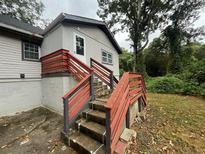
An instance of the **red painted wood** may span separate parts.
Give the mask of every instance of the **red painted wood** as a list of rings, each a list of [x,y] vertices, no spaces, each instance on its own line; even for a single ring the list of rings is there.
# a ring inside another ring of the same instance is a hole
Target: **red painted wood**
[[[63,54],[67,55],[65,54],[69,53],[69,50],[61,49],[59,50],[58,50],[49,54],[42,57],[41,56],[41,60],[49,59],[55,57],[59,55]]]
[[[93,65],[92,67],[94,68],[94,72],[96,72],[96,73],[101,75],[103,78],[103,76],[109,79],[109,75],[104,72],[104,71],[97,67],[98,66]]]
[[[90,98],[90,94],[88,91],[88,93],[84,95],[84,98],[83,96],[77,104],[76,102],[76,105],[73,111],[72,109],[69,113],[69,117],[70,119],[68,120],[72,120],[79,112],[85,104],[89,99]]]
[[[65,99],[67,99],[73,95],[79,88],[80,87],[84,85],[86,81],[87,82],[90,78],[90,75],[87,75],[82,81],[77,84],[72,88],[71,89],[71,90],[62,97]]]
[[[142,84],[142,81],[140,80],[136,80],[138,81],[133,81],[129,83],[130,87],[137,87]]]
[[[115,149],[120,136],[122,126],[126,116],[126,114],[128,110],[129,105],[137,101],[141,96],[144,100],[146,95],[145,92],[145,87],[143,82],[144,82],[142,75],[137,74],[133,73],[124,73],[122,77],[116,86],[116,87],[109,99],[106,105],[107,111],[110,118],[109,123],[110,121],[110,125],[106,127],[107,129],[106,131],[110,132],[110,138],[111,144],[109,148],[107,149],[110,149],[109,153],[113,153]]]
[[[90,73],[94,72],[93,71],[89,66],[85,64],[75,57],[70,53],[68,53],[69,57],[70,58],[77,63],[77,64]]]
[[[75,105],[73,104],[77,104],[78,101],[82,98],[84,94],[90,90],[90,86],[89,83],[85,83],[87,84],[81,88],[81,89],[77,91],[78,94],[74,96],[73,97],[69,102],[68,105],[69,103],[69,109],[73,109],[71,108]]]
[[[91,61],[95,63],[105,70],[109,72],[110,74],[112,71],[97,61],[92,58],[91,57]]]

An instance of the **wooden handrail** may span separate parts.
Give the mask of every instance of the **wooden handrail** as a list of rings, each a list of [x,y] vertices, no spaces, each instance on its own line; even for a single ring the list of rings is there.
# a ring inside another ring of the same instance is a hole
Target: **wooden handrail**
[[[112,71],[108,68],[103,65],[94,59],[92,58],[90,58],[92,62],[96,63],[98,65],[104,69],[105,70],[111,73],[112,72],[114,71]]]
[[[68,69],[71,74],[80,82],[72,88],[63,96],[64,108],[64,132],[68,132],[70,127],[72,126],[77,117],[82,111],[82,109],[86,106],[88,106],[88,102],[94,98],[93,79],[93,70],[88,66],[79,60],[71,54],[72,53],[67,52],[68,60]]]
[[[93,70],[94,70],[94,74],[102,81],[107,85],[109,86],[112,91],[116,85],[117,85],[118,81],[113,74],[113,71],[103,65],[97,61],[92,58],[90,58],[90,65]]]
[[[108,154],[113,154],[120,136],[121,130],[123,126],[123,123],[125,119],[130,119],[126,116],[130,115],[128,113],[129,106],[133,103],[137,101],[136,100],[142,97],[146,102],[146,95],[144,89],[143,76],[135,73],[131,73],[125,72],[113,92],[107,102],[105,108],[106,106],[106,149]]]
[[[77,117],[81,112],[82,109],[87,105],[89,100],[94,98],[93,81],[93,71],[90,67],[79,60],[70,53],[69,50],[61,49],[57,51],[49,54],[41,58],[42,64],[42,74],[44,75],[52,73],[65,72],[70,73],[72,76],[80,82],[72,88],[63,96],[64,110],[64,132],[68,134],[69,128],[70,128]]]

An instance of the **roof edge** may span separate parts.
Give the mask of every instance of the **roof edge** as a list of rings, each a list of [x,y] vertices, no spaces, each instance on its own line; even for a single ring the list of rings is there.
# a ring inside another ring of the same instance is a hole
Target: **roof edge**
[[[26,34],[30,35],[43,39],[43,36],[39,34],[33,33],[29,31],[18,28],[7,24],[5,24],[1,22],[0,23],[0,27],[1,27],[15,31]]]

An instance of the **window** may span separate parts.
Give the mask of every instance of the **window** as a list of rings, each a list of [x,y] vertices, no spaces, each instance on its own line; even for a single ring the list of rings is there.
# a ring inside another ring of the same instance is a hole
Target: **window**
[[[23,59],[28,60],[39,60],[39,56],[40,46],[36,44],[28,42],[23,42]]]
[[[76,54],[83,55],[84,55],[84,49],[85,51],[84,43],[84,39],[81,37],[77,35],[75,36],[76,38],[75,37],[76,41]]]
[[[102,63],[111,64],[113,64],[112,55],[112,54],[104,50],[102,50]]]

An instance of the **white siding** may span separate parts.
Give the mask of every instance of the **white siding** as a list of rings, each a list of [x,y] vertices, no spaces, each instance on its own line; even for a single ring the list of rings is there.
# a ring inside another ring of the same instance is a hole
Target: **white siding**
[[[41,76],[41,64],[40,62],[22,61],[22,41],[19,39],[6,36],[2,35],[0,35],[0,79],[4,78],[8,79],[9,78],[20,78],[20,73],[24,73],[25,74],[25,78],[40,78]]]

